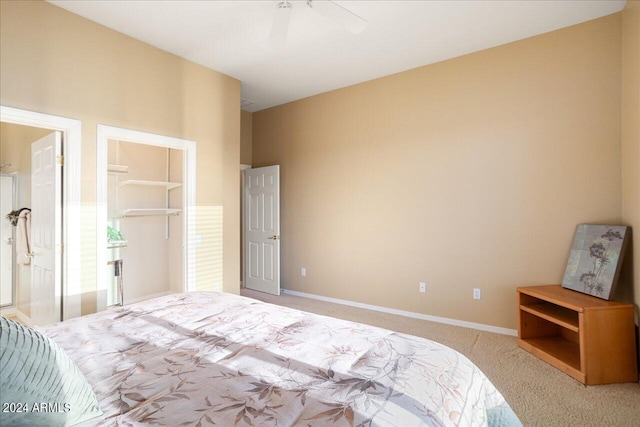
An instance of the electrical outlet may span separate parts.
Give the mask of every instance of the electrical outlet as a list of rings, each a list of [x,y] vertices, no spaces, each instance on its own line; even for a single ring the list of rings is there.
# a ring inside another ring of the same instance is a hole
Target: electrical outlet
[[[480,298],[481,300],[481,290],[478,288],[474,288],[473,293],[473,299],[479,300]]]
[[[301,276],[305,277],[306,275],[306,268],[302,267],[304,268],[301,268]]]
[[[426,283],[424,282],[420,282],[419,285],[419,292],[424,293],[426,290]]]

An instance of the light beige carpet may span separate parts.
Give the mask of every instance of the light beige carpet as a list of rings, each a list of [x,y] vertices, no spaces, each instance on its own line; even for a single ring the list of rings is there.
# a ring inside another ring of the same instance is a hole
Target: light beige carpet
[[[278,297],[242,288],[242,295],[271,303],[305,311],[372,325],[399,332],[427,338],[444,344],[462,353],[475,363],[490,379],[501,392],[525,426],[640,426],[640,384],[636,383],[610,385],[586,386],[518,347],[515,337],[399,316],[283,294]]]

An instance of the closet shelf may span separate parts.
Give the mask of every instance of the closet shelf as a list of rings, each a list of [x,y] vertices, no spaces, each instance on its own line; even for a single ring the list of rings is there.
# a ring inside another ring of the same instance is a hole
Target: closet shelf
[[[171,190],[179,187],[183,184],[175,182],[154,181],[144,180],[127,180],[119,183],[120,187],[128,185],[151,186],[163,187],[167,189],[167,190]]]
[[[110,173],[128,173],[128,167],[129,166],[125,165],[108,164],[107,167],[107,171]]]
[[[107,248],[110,249],[123,248],[128,246],[128,241],[126,240],[121,240],[119,241],[108,241],[107,244]]]
[[[117,216],[121,218],[131,217],[150,216],[166,216],[179,215],[182,209],[175,209],[169,208],[167,209],[127,209],[120,212]]]

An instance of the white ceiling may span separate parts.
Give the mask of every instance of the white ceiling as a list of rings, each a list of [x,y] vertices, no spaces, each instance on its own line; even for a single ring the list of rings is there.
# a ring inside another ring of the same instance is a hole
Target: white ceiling
[[[236,78],[242,82],[242,98],[252,103],[243,106],[244,111],[256,111],[310,96],[536,35],[617,12],[623,9],[626,0],[580,0],[418,1],[335,1],[368,21],[366,29],[359,34],[351,34],[334,22],[307,7],[304,1],[294,1],[286,45],[275,47],[268,41],[278,0],[245,1],[177,0],[106,1],[102,0],[47,0],[55,5],[174,54]]]

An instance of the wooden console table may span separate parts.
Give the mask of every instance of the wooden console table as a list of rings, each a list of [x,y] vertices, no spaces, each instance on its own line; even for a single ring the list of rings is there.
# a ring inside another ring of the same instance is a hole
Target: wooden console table
[[[564,288],[558,284],[518,288],[518,345],[579,381],[586,385],[629,382],[638,382],[638,377],[634,315],[634,305],[604,300]]]

